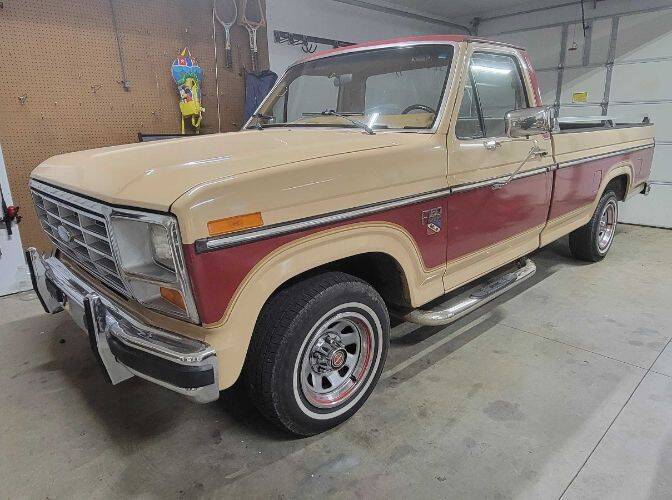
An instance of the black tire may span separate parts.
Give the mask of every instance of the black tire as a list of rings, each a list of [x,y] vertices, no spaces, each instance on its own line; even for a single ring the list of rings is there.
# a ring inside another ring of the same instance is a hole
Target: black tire
[[[588,223],[569,234],[569,244],[572,255],[578,259],[590,262],[598,262],[604,259],[612,245],[618,218],[618,200],[615,192],[609,189],[602,196],[593,215]]]
[[[355,414],[372,392],[382,372],[389,344],[389,315],[383,299],[370,285],[356,277],[340,272],[325,272],[290,285],[273,295],[263,308],[257,323],[248,352],[243,375],[243,382],[256,406],[274,424],[298,436],[310,436],[337,426]],[[334,396],[329,396],[331,388]]]

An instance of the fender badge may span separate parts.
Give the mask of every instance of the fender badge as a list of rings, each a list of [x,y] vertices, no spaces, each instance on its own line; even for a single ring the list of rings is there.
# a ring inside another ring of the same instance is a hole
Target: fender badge
[[[442,207],[437,207],[422,212],[422,224],[427,227],[427,234],[430,235],[436,234],[441,231],[442,223]]]

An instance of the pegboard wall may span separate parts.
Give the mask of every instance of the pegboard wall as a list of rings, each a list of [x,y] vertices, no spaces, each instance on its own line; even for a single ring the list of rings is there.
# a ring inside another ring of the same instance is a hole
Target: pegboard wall
[[[0,139],[14,202],[22,207],[21,237],[24,244],[46,250],[50,247],[36,219],[28,189],[29,174],[39,163],[56,154],[105,146],[136,142],[138,133],[179,133],[180,119],[176,86],[170,74],[170,64],[184,46],[188,47],[204,71],[203,105],[206,109],[200,133],[212,133],[218,130],[212,8],[212,0],[4,0],[0,15],[0,53],[4,59],[0,74]],[[245,28],[238,25],[232,28],[233,68],[227,70],[224,59],[224,29],[215,21],[218,58],[221,127],[223,132],[237,130],[242,125],[244,102],[244,72],[251,69],[249,38]],[[268,47],[266,29],[258,31],[259,61],[262,69],[268,67]],[[129,90],[123,89],[120,44]]]

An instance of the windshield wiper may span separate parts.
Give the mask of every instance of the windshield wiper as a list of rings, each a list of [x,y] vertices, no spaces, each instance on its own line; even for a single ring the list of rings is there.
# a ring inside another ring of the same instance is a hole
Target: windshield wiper
[[[252,118],[256,118],[257,120],[255,127],[258,130],[263,130],[264,126],[261,124],[261,120],[270,120],[274,118],[273,116],[266,115],[261,113],[257,113],[252,115]]]
[[[325,110],[319,113],[303,113],[304,116],[336,116],[344,119],[364,130],[370,135],[375,135],[375,131],[367,124],[363,122],[350,118],[350,115],[358,115],[362,113],[341,113],[334,110]]]

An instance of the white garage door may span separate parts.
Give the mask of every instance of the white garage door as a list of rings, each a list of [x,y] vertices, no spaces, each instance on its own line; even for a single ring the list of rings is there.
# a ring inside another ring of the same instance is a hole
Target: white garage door
[[[639,122],[647,115],[656,125],[656,152],[653,164],[651,194],[647,197],[636,196],[621,207],[620,219],[624,222],[672,228],[672,170],[667,160],[672,152],[672,45],[672,8],[650,12],[607,17],[591,21],[585,42],[581,24],[567,23],[555,26],[514,32],[497,36],[501,40],[527,47],[538,73],[544,103],[557,105],[560,116],[593,116],[606,114],[620,121]],[[578,93],[585,95],[585,102],[576,103]]]
[[[657,226],[672,227],[672,170],[669,164],[669,159],[672,152],[672,81],[672,9],[635,15],[624,16],[619,19],[614,67],[611,86],[609,114],[628,119],[637,119],[644,115],[649,116],[656,125],[656,148],[651,177],[654,183],[649,197],[635,197],[623,207],[621,217],[623,221]]]

